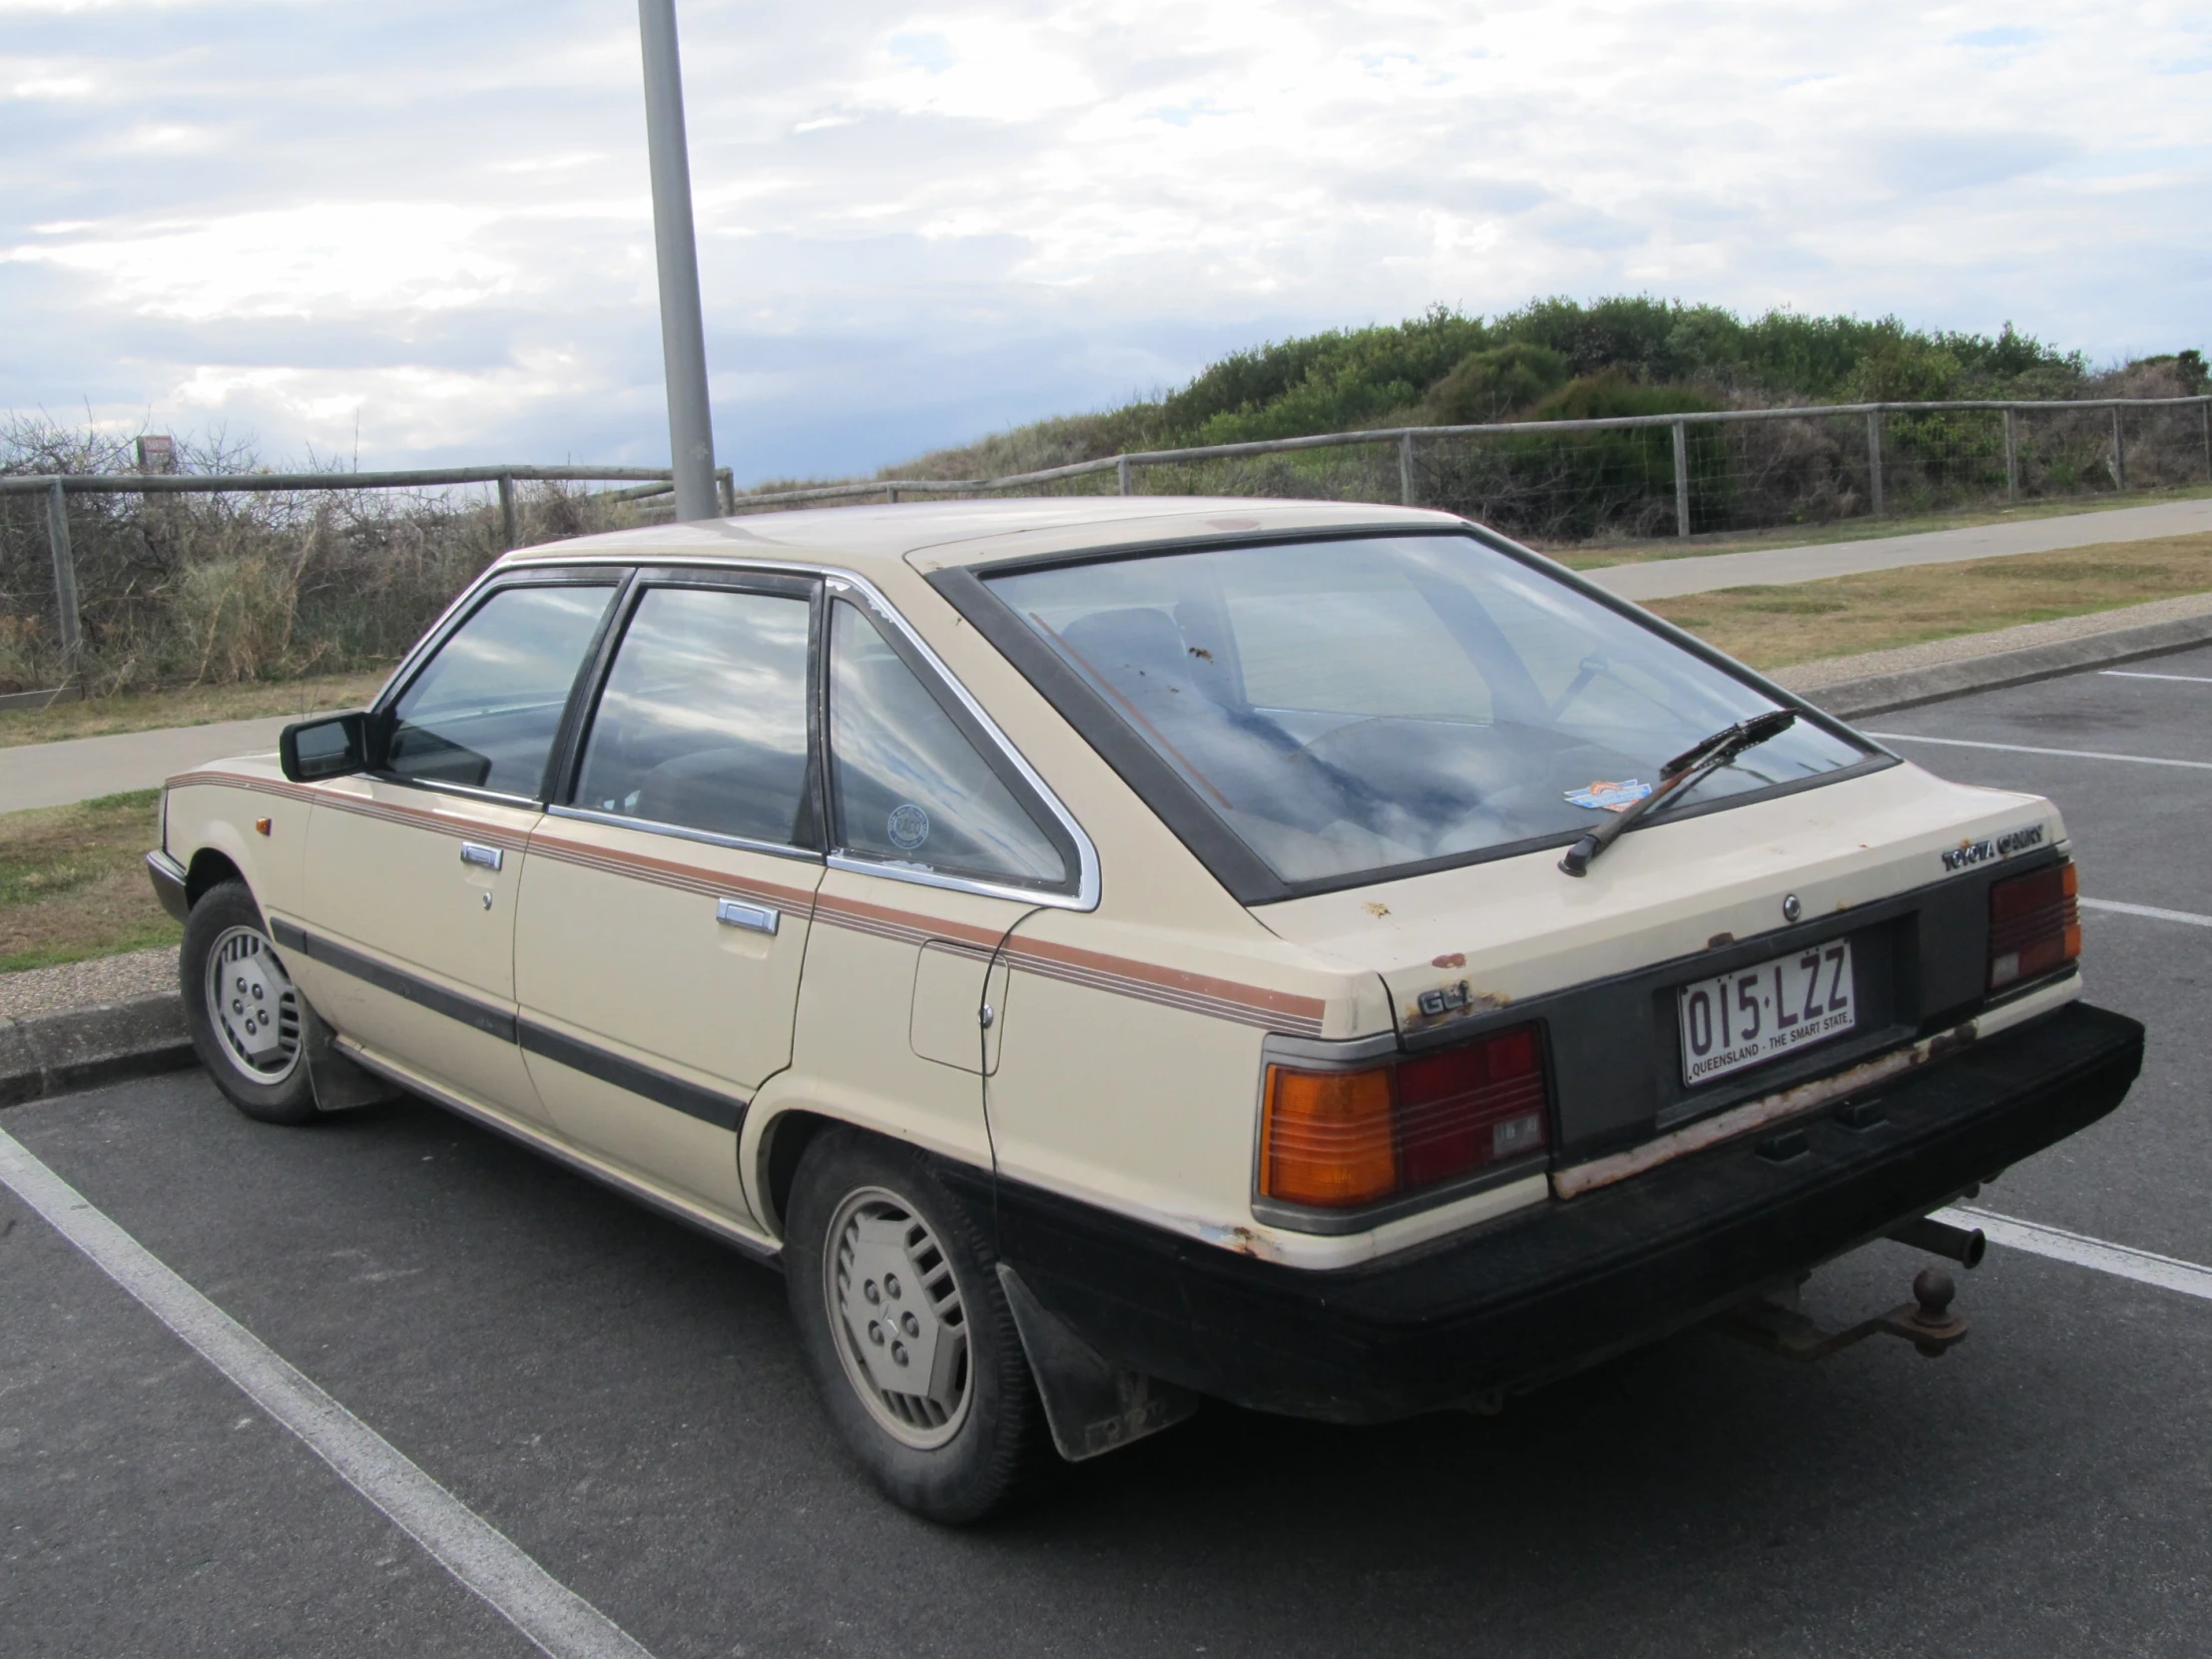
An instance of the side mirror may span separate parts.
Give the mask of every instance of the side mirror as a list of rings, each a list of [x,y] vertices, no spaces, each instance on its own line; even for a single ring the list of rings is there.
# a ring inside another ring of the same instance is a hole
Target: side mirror
[[[279,756],[283,777],[292,782],[312,782],[365,771],[368,764],[368,717],[365,712],[356,711],[294,723],[283,730],[279,739]]]

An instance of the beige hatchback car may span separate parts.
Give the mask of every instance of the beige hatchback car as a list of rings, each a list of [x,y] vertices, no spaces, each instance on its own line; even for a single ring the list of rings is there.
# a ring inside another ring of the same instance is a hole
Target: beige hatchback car
[[[1343,1423],[1477,1406],[1735,1309],[1801,1356],[1836,1345],[1783,1305],[1812,1267],[1889,1234],[1964,1253],[1929,1212],[2114,1108],[2139,1068],[2142,1028],[2079,1001],[2073,865],[2049,802],[1941,782],[1671,627],[1482,528],[1438,513],[1331,504],[1144,498],[926,504],[796,513],[597,536],[505,556],[450,609],[365,711],[299,723],[280,749],[173,778],[151,872],[185,929],[185,1000],[208,1071],[250,1116],[294,1125],[403,1090],[483,1122],[785,1269],[798,1333],[830,1417],[866,1471],[899,1503],[948,1521],[992,1513],[1046,1471],[1173,1424],[1205,1397]],[[1959,1334],[1936,1292],[1901,1327],[1935,1352]]]

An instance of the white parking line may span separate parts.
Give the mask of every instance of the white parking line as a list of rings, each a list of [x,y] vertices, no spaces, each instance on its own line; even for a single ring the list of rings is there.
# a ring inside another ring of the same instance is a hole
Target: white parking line
[[[2152,673],[2137,671],[2097,671],[2103,676],[2147,680],[2199,684],[2212,684],[2212,677]]]
[[[2207,927],[2212,927],[2212,916],[2131,903],[2080,897],[2076,901],[2081,908],[2104,911]]]
[[[540,1650],[559,1659],[651,1659],[646,1650],[602,1613],[548,1574],[536,1561],[357,1417],[178,1276],[4,1131],[0,1131],[0,1180],[151,1313],[326,1462],[344,1480],[416,1541],[464,1586],[487,1602]]]
[[[1993,1243],[2205,1300],[2212,1300],[2212,1269],[2080,1235],[2060,1229],[1961,1205],[1936,1212],[1934,1218],[1961,1228],[1978,1228]]]
[[[2103,752],[2082,751],[1923,736],[1918,734],[1870,732],[1864,734],[1884,743],[1908,742],[1990,751],[2070,758],[2088,759],[2184,769],[2212,771],[2212,762],[2146,757]]]

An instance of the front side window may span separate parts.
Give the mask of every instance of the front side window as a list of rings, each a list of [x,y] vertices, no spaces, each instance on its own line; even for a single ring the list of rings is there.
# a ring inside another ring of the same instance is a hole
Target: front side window
[[[1342,884],[1380,872],[1582,831],[1602,820],[1592,786],[1655,786],[1663,763],[1714,731],[1776,706],[1757,690],[1621,615],[1468,536],[1358,539],[1141,557],[987,576],[988,588],[1098,695],[1283,881]],[[1685,800],[1703,803],[1852,766],[1866,752],[1804,722],[1700,783]]]
[[[578,807],[749,839],[788,844],[811,840],[808,702],[811,605],[807,598],[710,588],[667,588],[646,590],[627,625],[586,739],[574,799]]]
[[[1056,841],[867,617],[841,601],[832,610],[830,673],[830,781],[838,843],[845,851],[937,872],[1038,887],[1057,887],[1068,881],[1069,863]]]
[[[451,784],[525,798],[540,798],[550,752],[576,678],[613,591],[611,583],[505,587],[495,591],[450,635],[391,707],[385,749],[385,769],[408,780]]]

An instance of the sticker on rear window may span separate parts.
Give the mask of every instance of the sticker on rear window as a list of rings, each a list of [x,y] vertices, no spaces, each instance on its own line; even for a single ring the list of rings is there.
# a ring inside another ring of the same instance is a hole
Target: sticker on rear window
[[[1621,782],[1594,782],[1582,790],[1567,792],[1563,798],[1575,807],[1619,813],[1653,793],[1651,787],[1632,779]]]

